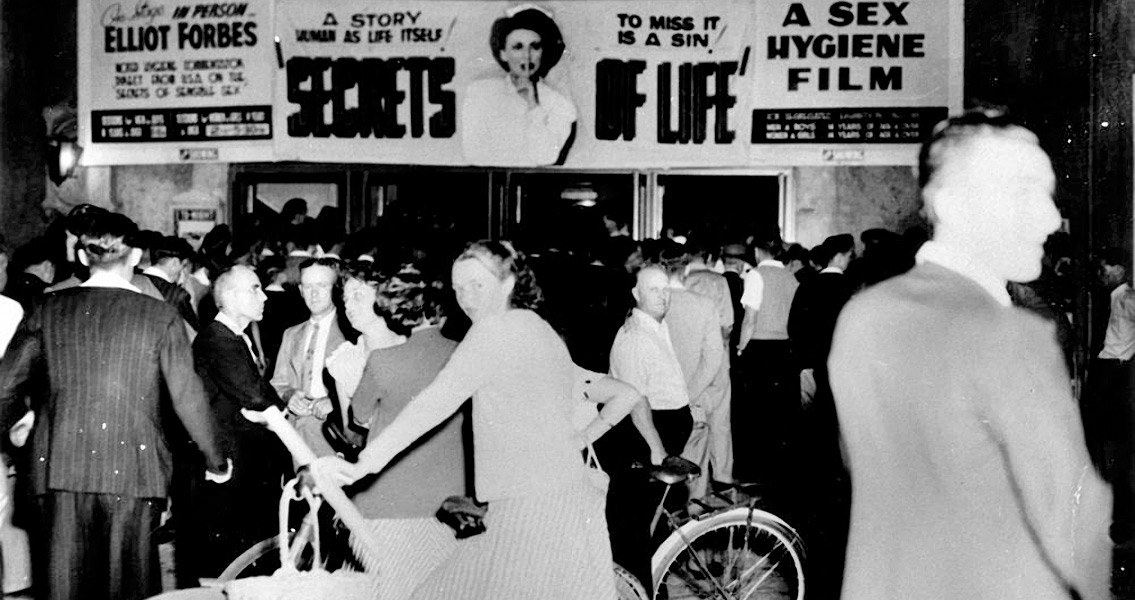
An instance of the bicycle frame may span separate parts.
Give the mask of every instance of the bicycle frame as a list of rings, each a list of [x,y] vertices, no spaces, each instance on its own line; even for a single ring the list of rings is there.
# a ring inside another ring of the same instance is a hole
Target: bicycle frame
[[[309,469],[319,494],[335,511],[339,518],[348,529],[359,541],[362,550],[372,559],[379,557],[379,542],[361,514],[339,485],[327,479],[317,470]],[[273,406],[261,411],[256,422],[263,422],[277,435],[296,461],[299,466],[308,465],[317,458],[314,453],[287,419],[278,407]]]

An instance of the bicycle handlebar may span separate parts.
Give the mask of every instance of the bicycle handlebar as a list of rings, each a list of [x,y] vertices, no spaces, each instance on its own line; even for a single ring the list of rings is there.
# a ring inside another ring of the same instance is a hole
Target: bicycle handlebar
[[[309,469],[317,492],[331,505],[351,533],[356,536],[371,562],[380,557],[379,544],[374,534],[366,520],[339,486],[333,481],[327,480],[317,469]],[[262,411],[241,410],[249,420],[267,425],[268,429],[275,433],[301,467],[312,463],[317,457],[278,407],[272,406]]]

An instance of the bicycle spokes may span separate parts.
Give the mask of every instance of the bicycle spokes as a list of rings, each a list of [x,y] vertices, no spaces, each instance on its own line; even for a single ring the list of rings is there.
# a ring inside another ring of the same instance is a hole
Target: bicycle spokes
[[[658,587],[657,598],[667,600],[689,599],[754,600],[794,599],[798,597],[800,589],[799,573],[789,553],[790,549],[776,536],[750,522],[727,524],[686,541],[686,547],[675,559]]]

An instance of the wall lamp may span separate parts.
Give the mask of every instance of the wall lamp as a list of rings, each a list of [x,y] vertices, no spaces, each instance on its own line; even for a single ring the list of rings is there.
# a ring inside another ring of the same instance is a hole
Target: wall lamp
[[[46,158],[49,179],[58,187],[74,173],[79,162],[83,149],[76,141],[78,135],[76,109],[72,104],[61,103],[44,107],[42,113],[46,127],[47,151]]]
[[[83,149],[76,141],[52,139],[48,141],[47,163],[49,179],[57,186],[61,185],[66,179],[73,175],[78,165]]]

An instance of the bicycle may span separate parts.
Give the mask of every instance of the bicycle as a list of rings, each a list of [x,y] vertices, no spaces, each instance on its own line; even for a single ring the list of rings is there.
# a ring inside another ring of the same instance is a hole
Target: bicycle
[[[650,476],[666,486],[651,527],[652,532],[660,517],[664,515],[671,532],[654,551],[651,562],[653,597],[657,600],[674,600],[690,598],[716,598],[721,600],[774,599],[804,600],[805,594],[804,562],[805,554],[802,538],[787,522],[771,512],[758,508],[761,497],[748,493],[752,486],[733,486],[725,492],[715,491],[705,499],[693,499],[678,513],[665,508],[665,500],[671,488],[697,475],[697,467],[658,467],[651,469]]]
[[[664,515],[672,531],[652,555],[653,597],[659,600],[676,600],[684,598],[717,598],[724,600],[783,598],[802,600],[804,596],[803,544],[795,530],[779,517],[757,507],[759,497],[746,495],[743,486],[734,487],[732,499],[720,492],[714,493],[709,501],[694,499],[680,513],[664,509],[666,495],[672,486],[685,482],[692,474],[690,470],[662,467],[651,468],[650,476],[667,486],[654,521]],[[271,573],[280,567],[278,537],[274,536],[252,546],[231,563],[216,580],[221,583],[245,576]],[[370,533],[364,521],[342,490],[333,484],[317,481],[316,485],[348,531]],[[316,510],[305,516],[302,524],[292,533],[290,561],[299,569],[311,568],[312,552],[305,551],[316,529],[314,520],[320,518]],[[268,423],[302,465],[315,457],[280,413],[269,408]],[[324,544],[322,567],[328,570],[345,567],[359,567],[340,527],[333,544]],[[651,597],[635,576],[617,564],[612,565],[619,600],[645,600]],[[702,509],[697,516],[690,512],[691,505]]]
[[[335,511],[338,519],[332,526],[331,543],[323,542],[320,567],[330,571],[340,568],[361,569],[361,564],[354,555],[347,540],[347,533],[363,530],[369,532],[357,511],[337,485],[317,481],[316,486]],[[219,585],[240,578],[257,575],[268,575],[280,568],[279,537],[274,536],[255,544],[232,561],[215,581]],[[299,527],[290,533],[289,560],[298,570],[309,570],[313,565],[312,541],[317,530],[316,520],[322,518],[318,510],[308,511]],[[307,464],[315,457],[278,410],[268,409],[265,416],[269,428],[277,434],[300,464]],[[649,596],[637,578],[617,564],[613,564],[613,570],[619,600],[647,600]],[[344,515],[353,522],[348,523]]]

